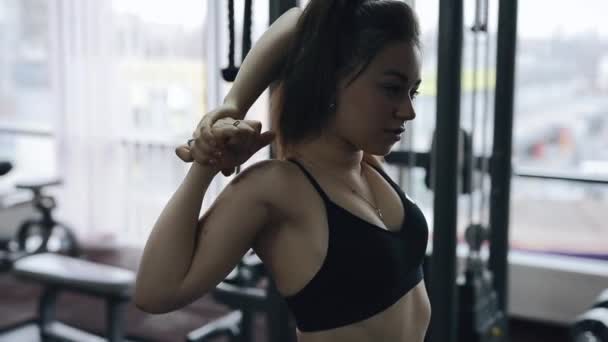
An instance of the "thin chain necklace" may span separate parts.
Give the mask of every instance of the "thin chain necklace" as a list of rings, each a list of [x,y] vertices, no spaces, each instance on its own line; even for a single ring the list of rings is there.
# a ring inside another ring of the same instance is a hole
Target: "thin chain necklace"
[[[357,192],[354,188],[340,178],[330,172],[326,172],[332,176],[343,184],[347,186],[351,191],[354,194],[366,202],[370,206],[373,208],[376,214],[382,222],[386,225],[386,222],[384,221],[384,217],[380,208],[378,208],[375,204],[368,200],[362,195]],[[299,159],[305,161],[305,163],[317,169],[320,169],[316,165],[312,163],[298,155]],[[370,188],[370,192],[372,195],[373,201],[377,203],[374,193]],[[363,165],[361,165],[362,171],[363,173]]]

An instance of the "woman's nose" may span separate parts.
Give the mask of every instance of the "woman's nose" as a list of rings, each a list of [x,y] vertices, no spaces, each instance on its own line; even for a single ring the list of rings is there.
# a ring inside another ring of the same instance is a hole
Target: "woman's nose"
[[[395,114],[399,119],[406,120],[411,120],[415,119],[416,115],[416,114],[412,99],[408,98],[407,98],[397,110]]]

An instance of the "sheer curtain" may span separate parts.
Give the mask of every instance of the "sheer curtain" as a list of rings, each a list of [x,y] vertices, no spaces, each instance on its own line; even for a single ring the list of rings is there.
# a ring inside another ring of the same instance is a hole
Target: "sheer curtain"
[[[58,172],[64,183],[58,193],[58,215],[75,229],[80,238],[86,242],[101,239],[105,231],[110,232],[119,225],[119,214],[125,194],[124,169],[110,166],[120,163],[122,154],[118,140],[125,127],[120,108],[121,97],[124,93],[123,84],[118,80],[117,66],[112,44],[112,20],[111,3],[102,1],[57,0],[53,2],[51,20],[53,67],[58,113],[56,128]]]
[[[143,8],[143,2],[121,2],[126,6],[120,7],[110,1],[61,0],[55,2],[52,26],[56,56],[57,104],[59,111],[57,126],[59,173],[65,182],[59,194],[59,215],[75,229],[83,243],[106,244],[139,244],[144,237],[145,229],[152,226],[155,217],[144,213],[160,212],[162,201],[183,175],[185,167],[175,159],[171,152],[183,136],[187,137],[204,110],[205,103],[191,94],[203,94],[202,50],[188,49],[188,40],[197,42],[200,48],[204,42],[201,33],[203,13],[199,12],[201,21],[196,29],[154,21],[154,13],[143,16],[136,11]],[[199,1],[199,11],[205,4]]]
[[[169,3],[156,3],[137,0],[107,0],[101,1],[53,0],[53,13],[51,22],[57,107],[59,113],[56,124],[59,173],[65,182],[58,192],[58,217],[72,226],[82,243],[99,245],[143,245],[158,215],[183,178],[189,166],[180,161],[174,154],[174,148],[189,138],[203,114],[220,103],[231,85],[221,80],[219,70],[227,65],[228,43],[226,2],[210,2],[203,0],[176,0]],[[267,27],[268,1],[255,1],[254,6],[253,43]],[[247,117],[262,121],[267,130],[267,101],[265,93],[253,106]],[[230,178],[219,176],[213,181],[203,204],[203,209],[209,207]],[[239,65],[243,1],[236,0],[236,61]],[[264,149],[254,156],[245,166],[268,156],[268,150]]]

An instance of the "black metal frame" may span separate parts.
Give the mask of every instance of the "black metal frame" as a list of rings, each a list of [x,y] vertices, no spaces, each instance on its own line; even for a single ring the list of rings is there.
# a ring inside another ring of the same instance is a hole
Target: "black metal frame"
[[[494,136],[491,171],[490,224],[491,229],[489,267],[494,275],[494,287],[498,294],[499,307],[503,312],[508,313],[507,299],[509,232],[510,193],[510,185],[512,173],[512,143],[516,50],[517,20],[517,0],[499,0],[498,26],[496,72],[495,106],[494,115]],[[505,331],[506,340],[508,340],[508,331]]]
[[[433,253],[430,259],[430,283],[429,296],[433,312],[430,328],[427,334],[429,340],[435,342],[455,342],[457,332],[456,319],[457,310],[456,273],[457,218],[458,174],[453,171],[458,169],[458,155],[460,120],[461,74],[463,30],[463,0],[440,0],[439,16],[438,65],[436,129],[436,151],[431,157],[435,167],[431,175],[432,186],[435,192],[434,201]]]
[[[430,270],[430,297],[433,308],[433,317],[428,337],[429,341],[454,342],[457,336],[456,317],[458,301],[456,291],[456,242],[457,199],[459,179],[458,173],[453,171],[459,169],[457,158],[459,142],[458,132],[460,125],[460,85],[463,21],[463,0],[440,0],[439,32],[436,149],[434,155],[416,152],[416,166],[428,167],[432,157],[435,168],[431,177],[435,191],[434,202],[434,236]],[[512,173],[511,157],[512,153],[513,105],[517,12],[517,0],[501,0],[499,8],[499,24],[497,52],[497,70],[493,154],[489,161],[492,188],[490,207],[491,244],[489,267],[493,274],[501,311],[508,312],[507,301],[507,267],[510,185]],[[387,157],[387,162],[407,164],[408,158],[406,151]],[[483,158],[475,157],[473,167],[478,170]],[[504,331],[505,339],[508,340],[508,331]]]

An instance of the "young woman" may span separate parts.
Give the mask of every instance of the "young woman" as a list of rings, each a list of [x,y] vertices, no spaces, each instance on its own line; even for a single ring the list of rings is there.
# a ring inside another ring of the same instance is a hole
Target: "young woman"
[[[422,212],[386,174],[376,156],[385,156],[402,136],[407,122],[415,118],[413,101],[420,83],[419,30],[415,15],[405,3],[395,0],[312,0],[301,14],[298,8],[285,13],[262,37],[245,60],[232,88],[221,107],[206,115],[187,145],[179,147],[176,152],[184,161],[196,161],[160,215],[147,242],[137,277],[135,301],[140,309],[153,313],[164,313],[184,306],[206,294],[225,278],[251,247],[264,263],[295,317],[299,342],[370,342],[374,341],[423,342],[430,317],[430,307],[421,268],[427,244],[428,228]],[[221,171],[226,174],[276,137],[274,132],[261,133],[261,123],[243,119],[248,108],[272,80],[278,80],[273,116],[276,122],[279,158],[257,163],[241,172],[222,192],[210,208],[199,218],[202,200],[212,179]]]

